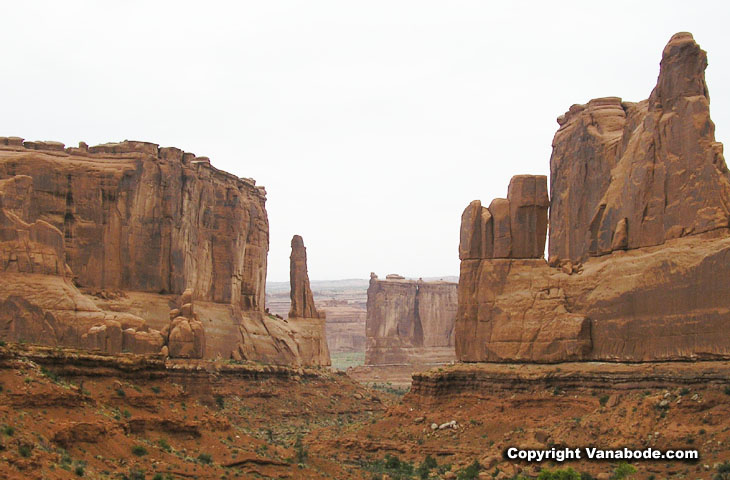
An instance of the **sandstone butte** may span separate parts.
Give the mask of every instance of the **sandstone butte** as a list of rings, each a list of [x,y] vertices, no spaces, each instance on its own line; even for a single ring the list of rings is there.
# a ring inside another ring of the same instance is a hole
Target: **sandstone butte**
[[[15,137],[0,137],[0,337],[9,340],[94,349],[109,353],[166,353],[183,357],[230,358],[285,364],[311,364],[330,359],[322,351],[311,357],[299,351],[301,329],[265,313],[264,307],[269,228],[265,207],[266,191],[250,179],[240,178],[212,167],[208,158],[146,142],[128,141],[89,147],[85,144],[68,148],[57,142],[31,142]],[[310,342],[320,330],[303,329]]]
[[[674,35],[663,51],[657,84],[648,99],[635,104],[613,97],[592,100],[585,105],[574,105],[559,118],[550,161],[550,198],[545,176],[519,175],[511,180],[506,199],[494,199],[487,208],[473,201],[462,214],[459,254],[461,261],[458,308],[455,333],[457,358],[466,362],[489,361],[550,362],[574,360],[637,361],[730,358],[730,336],[726,335],[730,314],[729,256],[730,176],[709,113],[709,96],[704,74],[708,58],[688,32]],[[549,263],[543,256],[549,217]]]
[[[457,306],[457,284],[443,281],[429,282],[410,280],[395,274],[387,275],[383,281],[372,272],[367,294],[366,339],[366,351],[365,364],[370,365],[395,365],[402,364],[423,365],[449,362],[455,360],[454,340],[454,324]]]

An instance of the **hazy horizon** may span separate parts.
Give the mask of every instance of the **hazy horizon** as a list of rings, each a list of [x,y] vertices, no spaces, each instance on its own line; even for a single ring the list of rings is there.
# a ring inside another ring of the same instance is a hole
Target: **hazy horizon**
[[[510,2],[495,6],[479,1],[440,2],[395,0],[360,3],[329,1],[246,2],[242,4],[132,1],[112,5],[86,1],[56,2],[44,1],[5,5],[1,38],[7,47],[0,85],[5,93],[0,135],[92,145],[129,139],[148,141],[209,157],[214,167],[254,180],[267,188],[270,235],[268,281],[288,282],[291,236],[301,234],[307,247],[310,280],[367,279],[370,272],[418,277],[458,276],[459,217],[469,201],[505,197],[510,176],[527,173],[548,175],[552,136],[559,127],[555,119],[573,104],[611,95],[633,102],[647,98],[656,82],[662,50],[673,33],[689,30],[708,55],[707,80],[717,141],[724,142],[730,127],[730,43],[727,28],[730,6],[723,2],[613,2],[609,8],[574,2],[548,3]]]

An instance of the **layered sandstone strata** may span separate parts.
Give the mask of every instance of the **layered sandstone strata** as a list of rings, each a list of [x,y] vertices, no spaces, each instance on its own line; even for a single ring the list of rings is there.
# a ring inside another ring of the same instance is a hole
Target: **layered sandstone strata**
[[[389,275],[382,281],[372,272],[368,290],[366,326],[366,356],[365,363],[369,365],[388,364],[423,364],[448,362],[454,360],[454,322],[457,304],[457,284],[448,282],[429,282],[408,280],[398,275]]]
[[[265,284],[268,243],[268,222],[265,207],[265,190],[250,179],[240,178],[213,168],[209,160],[175,148],[161,148],[152,143],[128,141],[120,143],[66,148],[58,142],[29,142],[17,137],[0,137],[0,190],[3,194],[0,216],[0,301],[25,314],[6,320],[0,331],[5,338],[99,349],[105,351],[159,352],[165,342],[160,331],[170,324],[169,313],[187,287],[196,293],[196,312],[206,331],[205,356],[244,359],[278,363],[297,363],[299,354],[290,325],[264,313]]]
[[[460,253],[461,267],[455,349],[460,360],[553,362],[571,360],[649,361],[730,356],[726,326],[730,318],[730,287],[717,279],[730,275],[728,223],[730,216],[730,177],[722,153],[722,144],[715,142],[704,75],[706,56],[688,33],[674,35],[663,52],[658,83],[648,100],[634,104],[612,97],[574,106],[558,120],[560,127],[554,138],[551,165],[550,232],[550,266],[542,257],[547,217],[546,195],[530,196],[521,208],[533,213],[517,223],[504,201],[494,201],[487,210],[477,201],[468,206],[462,217]],[[528,248],[515,248],[514,238],[528,239]],[[525,176],[513,178],[506,203],[511,204],[512,184]],[[534,177],[542,185],[545,177]]]

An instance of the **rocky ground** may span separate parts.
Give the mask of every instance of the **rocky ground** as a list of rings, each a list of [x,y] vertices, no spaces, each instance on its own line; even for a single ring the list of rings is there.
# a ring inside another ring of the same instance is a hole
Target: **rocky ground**
[[[637,478],[712,479],[722,462],[730,459],[730,362],[644,364],[476,365],[465,364],[446,366],[415,374],[412,390],[406,394],[387,387],[366,388],[344,374],[321,369],[304,369],[209,361],[164,361],[156,357],[99,355],[66,349],[10,344],[0,347],[0,478],[125,478],[129,479],[242,478],[490,478],[537,477],[540,469],[570,468],[599,479],[608,478],[619,466],[613,462],[586,462],[527,464],[503,460],[502,451],[509,446],[544,448],[563,446],[694,448],[700,450],[700,462],[634,462]]]

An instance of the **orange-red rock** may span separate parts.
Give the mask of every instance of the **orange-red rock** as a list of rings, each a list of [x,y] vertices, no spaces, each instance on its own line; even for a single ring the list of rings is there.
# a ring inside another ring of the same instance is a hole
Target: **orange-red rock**
[[[296,362],[302,365],[327,365],[331,364],[325,329],[325,316],[323,312],[319,312],[315,307],[308,276],[306,249],[301,236],[294,235],[291,242],[290,271],[290,291],[291,305],[287,323],[290,325],[298,353]]]
[[[709,116],[709,99],[704,79],[706,56],[688,33],[673,35],[663,54],[658,82],[648,101],[632,104],[611,96],[573,107],[557,121],[561,125],[554,138],[551,173],[549,264],[536,253],[545,234],[543,193],[532,194],[531,186],[511,181],[508,201],[496,199],[486,213],[480,202],[472,202],[462,216],[460,259],[459,307],[456,324],[456,351],[460,360],[550,362],[573,360],[635,361],[730,358],[730,340],[726,334],[730,311],[725,300],[730,297],[730,285],[718,280],[730,276],[730,236],[728,230],[730,198],[730,177]],[[494,252],[489,256],[489,226],[491,222]]]
[[[709,96],[704,76],[708,58],[689,33],[678,33],[672,37],[663,52],[657,85],[648,100],[637,103],[624,102],[615,97],[593,100],[586,105],[575,105],[558,121],[561,125],[554,138],[551,162],[550,257],[575,261],[585,260],[589,255],[602,255],[618,249],[630,249],[662,244],[669,239],[728,227],[730,215],[730,178],[722,153],[722,145],[714,140],[714,126],[709,113]]]
[[[288,324],[263,313],[269,226],[265,208],[265,190],[250,179],[240,178],[213,168],[209,159],[147,142],[128,141],[89,147],[82,142],[78,148],[64,148],[59,142],[26,142],[16,137],[0,137],[0,302],[14,296],[52,316],[57,326],[54,337],[35,334],[48,331],[44,325],[31,327],[38,342],[118,352],[155,353],[164,350],[173,356],[234,358],[284,364],[301,364],[294,329]],[[11,332],[21,332],[39,317],[24,307],[28,317],[11,322],[5,329],[10,340],[24,339]],[[163,335],[159,332],[169,326],[170,303],[179,304],[188,323]],[[187,287],[196,291],[196,319],[190,320],[187,303],[177,298]],[[205,343],[200,342],[201,326],[205,324]],[[164,346],[171,336],[175,342]]]
[[[366,356],[365,363],[369,365],[388,364],[422,364],[447,362],[454,360],[454,340],[453,333],[457,302],[457,285],[449,282],[429,282],[408,280],[398,275],[389,275],[382,281],[372,272],[368,290],[366,326]]]
[[[543,256],[547,229],[548,196],[547,191],[547,180],[546,176],[519,175],[512,178],[506,199],[497,198],[493,200],[488,208],[483,207],[479,200],[472,201],[462,214],[462,221],[459,252],[461,260],[474,259],[509,258],[539,258]]]

